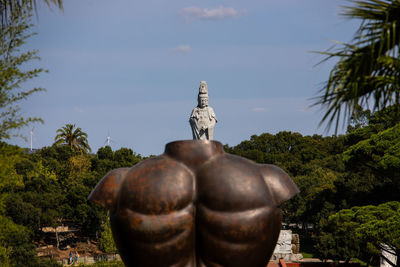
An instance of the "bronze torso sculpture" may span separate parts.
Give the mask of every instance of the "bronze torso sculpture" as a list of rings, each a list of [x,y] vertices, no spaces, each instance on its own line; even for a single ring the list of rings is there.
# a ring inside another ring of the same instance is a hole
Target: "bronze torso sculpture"
[[[262,165],[234,155],[224,153],[221,143],[214,141],[195,141],[178,141],[167,144],[164,154],[143,161],[132,168],[123,168],[112,171],[101,180],[90,195],[88,199],[109,209],[113,234],[118,249],[123,260],[127,266],[194,266],[228,266],[265,267],[273,252],[281,227],[281,211],[278,206],[299,192],[297,187],[283,170],[273,165]]]

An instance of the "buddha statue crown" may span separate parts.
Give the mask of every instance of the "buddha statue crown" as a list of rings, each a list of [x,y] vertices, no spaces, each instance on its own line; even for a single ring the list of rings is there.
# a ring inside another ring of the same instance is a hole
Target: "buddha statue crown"
[[[200,84],[198,96],[199,98],[202,97],[207,97],[208,99],[208,89],[206,81],[201,81]]]

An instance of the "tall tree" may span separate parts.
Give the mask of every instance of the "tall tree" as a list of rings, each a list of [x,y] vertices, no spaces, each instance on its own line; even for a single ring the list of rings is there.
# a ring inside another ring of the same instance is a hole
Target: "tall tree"
[[[341,43],[340,47],[334,51],[320,52],[327,56],[323,61],[334,59],[339,59],[334,66],[327,81],[321,90],[320,95],[315,98],[315,105],[325,106],[327,110],[321,122],[328,121],[328,128],[334,123],[337,132],[341,118],[346,120],[359,110],[359,106],[363,107],[373,104],[373,110],[380,110],[389,105],[400,103],[400,0],[349,0],[352,6],[345,7],[342,15],[348,18],[363,20],[350,43]]]
[[[400,125],[398,122],[395,126],[371,135],[370,138],[360,141],[346,150],[343,154],[343,159],[347,168],[351,173],[346,177],[345,184],[349,191],[348,199],[352,199],[352,202],[357,205],[361,205],[365,203],[375,204],[381,202],[395,200],[400,200],[399,194],[400,188]]]
[[[14,136],[19,136],[12,131],[23,127],[33,122],[42,122],[41,118],[31,117],[24,117],[21,112],[19,104],[22,100],[26,99],[33,94],[45,90],[42,88],[36,88],[30,89],[24,88],[24,82],[36,77],[45,70],[41,68],[30,69],[26,70],[25,63],[34,60],[38,60],[37,50],[21,52],[21,46],[25,43],[26,39],[34,34],[29,33],[30,23],[30,16],[28,11],[28,15],[13,13],[11,15],[9,24],[5,25],[0,25],[0,140],[8,139]]]
[[[66,144],[72,149],[76,151],[91,151],[91,149],[88,143],[87,139],[88,135],[84,132],[82,131],[80,127],[75,128],[75,124],[66,124],[66,125],[56,131],[57,133],[56,137],[55,138],[55,145],[59,145]]]

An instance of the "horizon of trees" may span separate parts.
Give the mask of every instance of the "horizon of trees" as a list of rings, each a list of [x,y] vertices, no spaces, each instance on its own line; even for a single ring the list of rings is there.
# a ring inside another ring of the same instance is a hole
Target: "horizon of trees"
[[[311,231],[304,227],[302,233],[313,238],[315,255],[323,259],[343,260],[348,261],[352,258],[359,258],[372,265],[379,263],[381,243],[385,244],[399,255],[400,247],[400,229],[395,226],[400,214],[400,120],[396,107],[392,106],[375,113],[365,112],[365,118],[353,122],[345,135],[324,137],[320,135],[304,136],[298,133],[285,131],[274,134],[265,133],[260,135],[255,135],[235,146],[223,145],[226,152],[242,156],[261,164],[274,164],[285,170],[295,182],[301,191],[297,196],[282,206],[284,222],[316,226]],[[80,228],[80,239],[99,242],[99,247],[105,252],[116,251],[111,235],[107,212],[99,206],[87,202],[87,197],[100,179],[108,172],[116,168],[133,166],[145,158],[128,148],[122,148],[114,151],[108,146],[100,148],[95,154],[83,153],[79,150],[75,150],[67,144],[44,147],[33,153],[24,153],[23,148],[0,142],[0,228],[8,230],[0,230],[0,261],[16,265],[28,260],[39,266],[45,266],[50,262],[35,257],[34,246],[47,241],[41,227],[56,227],[64,221],[69,221]],[[52,240],[55,246],[63,247],[69,240]],[[18,236],[19,243],[15,243],[11,237]]]

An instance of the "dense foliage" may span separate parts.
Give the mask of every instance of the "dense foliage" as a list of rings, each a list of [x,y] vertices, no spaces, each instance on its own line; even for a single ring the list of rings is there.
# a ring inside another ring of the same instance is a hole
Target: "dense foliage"
[[[50,242],[41,228],[46,227],[56,227],[62,224],[66,224],[79,229],[78,237],[82,240],[100,240],[101,247],[106,252],[116,251],[111,237],[106,210],[87,201],[87,197],[99,180],[110,170],[120,167],[133,166],[142,159],[140,155],[135,154],[131,149],[124,148],[114,151],[109,147],[100,148],[96,154],[83,154],[72,149],[68,146],[56,146],[46,147],[32,154],[27,154],[20,148],[0,142],[0,263],[12,266],[29,266],[21,262],[32,262],[33,266],[50,266],[48,262],[41,263],[41,259],[37,258],[34,245],[46,242],[62,249],[71,244],[71,240],[54,237]]]
[[[322,257],[338,260],[349,260],[354,257],[360,258],[367,262],[372,262],[377,264],[382,250],[386,250],[389,252],[399,255],[400,251],[400,202],[393,201],[374,206],[370,205],[348,209],[344,209],[330,216],[326,219],[321,220],[320,224],[321,228],[321,233],[316,237],[317,241],[316,245]],[[394,267],[397,262],[390,262]]]
[[[399,240],[387,238],[389,233],[395,239],[400,233],[400,228],[396,228],[395,220],[400,218],[400,211],[397,207],[400,203],[400,119],[399,106],[391,106],[372,114],[368,111],[361,112],[366,116],[350,125],[347,134],[341,136],[323,137],[318,135],[310,136],[303,136],[298,133],[286,132],[281,132],[274,135],[268,134],[256,135],[234,147],[224,146],[228,152],[243,156],[260,163],[276,164],[286,171],[293,179],[301,191],[298,195],[283,206],[285,223],[295,223],[301,225],[303,230],[307,230],[306,225],[312,225],[311,234],[314,238],[315,251],[320,258],[324,259],[347,260],[354,257],[363,258],[366,262],[377,264],[380,245],[383,241],[399,254],[400,248]],[[365,218],[371,219],[368,225]],[[375,221],[370,218],[378,216]],[[386,218],[382,215],[386,211]],[[374,226],[377,230],[373,233]]]

